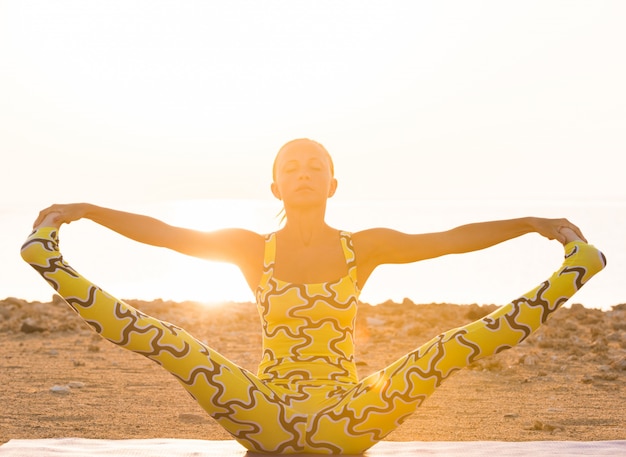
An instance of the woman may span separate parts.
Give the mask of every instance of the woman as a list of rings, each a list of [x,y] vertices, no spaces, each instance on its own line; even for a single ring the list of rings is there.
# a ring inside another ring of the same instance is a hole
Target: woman
[[[390,433],[452,373],[477,360],[513,346],[524,340],[606,263],[603,254],[588,244],[579,229],[566,219],[525,218],[469,224],[443,232],[411,235],[379,227],[351,234],[331,227],[325,221],[326,204],[337,188],[332,159],[320,144],[305,138],[289,142],[280,149],[274,163],[272,193],[283,202],[286,220],[282,229],[265,236],[239,228],[206,233],[168,225],[152,218],[84,204],[54,205],[42,211],[34,224],[34,230],[22,248],[22,255],[97,332],[114,343],[152,359],[174,375],[208,413],[247,449],[260,452],[360,454]],[[376,267],[383,264],[409,263],[449,254],[479,250],[533,231],[565,245],[565,260],[561,267],[537,288],[474,323],[441,334],[374,375],[358,381],[354,356],[354,324],[359,293]],[[255,294],[263,325],[263,354],[257,375],[244,370],[177,327],[144,314],[99,289],[66,264],[58,249],[59,226],[85,217],[136,241],[207,259],[230,262],[238,266]]]

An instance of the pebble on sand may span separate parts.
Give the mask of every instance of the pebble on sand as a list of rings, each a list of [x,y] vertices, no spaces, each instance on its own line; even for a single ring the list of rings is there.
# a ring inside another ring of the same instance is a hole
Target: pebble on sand
[[[55,385],[50,388],[50,392],[54,394],[61,395],[66,395],[70,394],[71,390],[69,386],[68,386]]]

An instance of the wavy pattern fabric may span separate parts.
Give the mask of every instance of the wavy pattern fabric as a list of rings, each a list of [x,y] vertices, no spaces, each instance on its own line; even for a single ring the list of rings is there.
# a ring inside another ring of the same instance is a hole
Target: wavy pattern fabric
[[[441,334],[384,369],[359,381],[357,377],[354,358],[354,325],[359,292],[356,280],[356,264],[349,233],[341,232],[341,241],[348,267],[348,275],[334,282],[299,285],[281,281],[273,276],[275,234],[267,237],[263,278],[257,292],[257,305],[263,324],[263,357],[256,375],[238,366],[176,326],[149,316],[110,295],[83,277],[65,262],[59,250],[56,228],[39,228],[30,235],[22,248],[22,256],[96,332],[116,344],[150,358],[172,373],[201,406],[246,448],[258,452],[336,454],[360,454],[390,433],[428,397],[451,374],[479,359],[511,347],[523,341],[584,284],[607,264],[604,255],[594,247],[580,241],[567,244],[564,263],[552,276],[530,292],[477,321]]]
[[[358,380],[354,355],[354,327],[357,313],[358,289],[356,278],[356,262],[349,234],[342,231],[340,238],[348,269],[347,275],[335,281],[316,284],[294,284],[279,280],[274,275],[276,244],[276,234],[271,234],[266,239],[266,244],[263,275],[256,294],[257,306],[263,325],[263,357],[259,367],[259,377],[265,381],[280,385],[326,385],[330,383],[337,385],[354,383]]]

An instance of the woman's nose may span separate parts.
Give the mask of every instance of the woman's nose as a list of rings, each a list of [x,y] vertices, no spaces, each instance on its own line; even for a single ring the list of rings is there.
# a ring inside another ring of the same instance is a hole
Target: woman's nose
[[[309,180],[310,178],[310,173],[305,169],[304,169],[300,171],[298,178],[300,180]]]

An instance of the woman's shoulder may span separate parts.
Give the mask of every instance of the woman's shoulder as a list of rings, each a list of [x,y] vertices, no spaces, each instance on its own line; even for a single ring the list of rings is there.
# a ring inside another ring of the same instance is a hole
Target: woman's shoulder
[[[363,258],[370,259],[375,263],[388,263],[394,261],[398,254],[411,249],[421,239],[420,235],[406,233],[393,229],[381,227],[377,227],[355,232],[352,236],[353,243],[355,250]]]
[[[382,227],[378,227],[374,228],[370,228],[358,231],[351,233],[351,237],[356,241],[367,243],[370,242],[378,242],[387,240],[395,238],[399,236],[406,235],[400,231],[388,228]]]
[[[354,248],[362,254],[366,254],[370,252],[375,251],[377,247],[384,243],[395,233],[399,233],[394,230],[380,227],[370,228],[353,232],[350,234]]]

